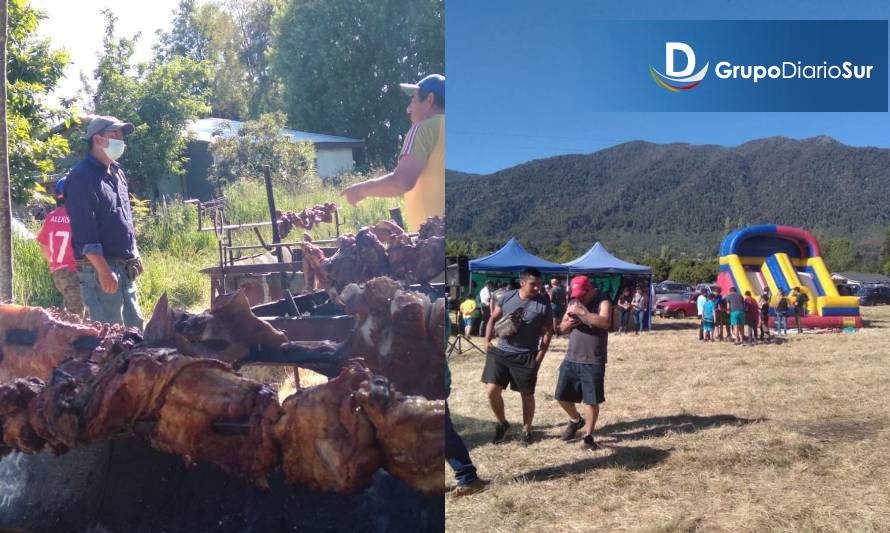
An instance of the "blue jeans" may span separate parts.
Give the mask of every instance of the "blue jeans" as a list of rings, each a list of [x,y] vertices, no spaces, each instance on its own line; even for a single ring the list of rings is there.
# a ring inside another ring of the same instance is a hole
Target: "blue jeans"
[[[643,323],[646,312],[644,308],[639,310],[634,310],[634,315],[636,326],[636,330],[639,334],[644,331],[644,325]]]
[[[95,268],[86,259],[79,270],[80,289],[84,305],[89,311],[90,319],[99,322],[118,324],[143,329],[143,320],[140,314],[137,299],[137,289],[135,283],[128,278],[123,263],[109,261],[109,269],[118,276],[118,290],[112,294],[105,293],[101,288]]]
[[[445,426],[445,456],[448,463],[455,472],[455,478],[457,481],[458,485],[468,485],[477,479],[476,469],[471,460],[467,449],[461,438],[456,431],[451,420],[450,413],[446,401]]]
[[[779,312],[776,315],[776,332],[782,332],[787,333],[787,314]]]

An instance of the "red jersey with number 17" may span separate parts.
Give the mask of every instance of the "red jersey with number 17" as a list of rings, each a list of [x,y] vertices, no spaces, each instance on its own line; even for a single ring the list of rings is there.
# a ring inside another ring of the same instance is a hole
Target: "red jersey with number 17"
[[[71,244],[71,229],[69,217],[65,206],[60,206],[46,216],[43,227],[37,237],[37,241],[49,249],[50,256],[49,260],[51,273],[66,267],[72,271],[77,271]]]

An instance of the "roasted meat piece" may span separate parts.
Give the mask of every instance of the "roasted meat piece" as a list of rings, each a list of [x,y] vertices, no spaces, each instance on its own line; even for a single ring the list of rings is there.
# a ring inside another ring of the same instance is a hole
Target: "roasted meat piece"
[[[283,414],[271,430],[282,451],[282,468],[288,482],[303,484],[316,490],[337,492],[344,494],[357,492],[369,485],[371,476],[381,465],[382,459],[380,451],[375,445],[374,429],[359,405],[354,394],[362,382],[368,379],[369,374],[366,368],[354,363],[346,367],[338,377],[325,384],[298,391],[283,402],[281,409]],[[441,461],[437,466],[442,470]]]
[[[213,358],[232,364],[246,357],[253,346],[275,349],[287,341],[287,336],[253,314],[246,296],[240,290],[218,297],[208,311],[196,315],[170,308],[165,293],[158,302],[145,331],[146,342],[152,346],[163,346],[176,348],[181,354]]]
[[[44,380],[48,380],[52,371],[64,358],[88,355],[99,343],[104,332],[100,325],[90,326],[74,321],[61,320],[55,312],[43,308],[22,306],[11,304],[0,304],[0,384],[21,377],[34,377]]]
[[[31,425],[28,406],[30,401],[44,389],[44,383],[36,378],[19,379],[0,385],[0,458],[14,450],[21,451],[25,453],[36,453],[43,449],[44,441],[34,431]]]
[[[283,237],[287,235],[293,227],[305,229],[311,229],[316,225],[323,222],[332,222],[334,214],[338,208],[335,203],[325,203],[305,208],[298,212],[286,212],[276,211],[276,217],[278,221],[280,235]]]
[[[360,404],[374,427],[376,438],[382,450],[384,469],[418,490],[430,494],[441,494],[444,490],[444,472],[442,466],[444,459],[444,423],[445,401],[432,401],[416,396],[406,396],[391,390],[386,378],[373,376],[364,383],[357,394]]]

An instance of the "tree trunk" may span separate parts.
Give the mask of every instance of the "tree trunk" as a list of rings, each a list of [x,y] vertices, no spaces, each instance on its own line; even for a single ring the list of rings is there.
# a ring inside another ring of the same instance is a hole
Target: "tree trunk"
[[[11,300],[13,281],[11,217],[10,184],[8,151],[7,118],[7,86],[6,54],[8,35],[8,0],[0,0],[0,66],[0,110],[0,300]]]

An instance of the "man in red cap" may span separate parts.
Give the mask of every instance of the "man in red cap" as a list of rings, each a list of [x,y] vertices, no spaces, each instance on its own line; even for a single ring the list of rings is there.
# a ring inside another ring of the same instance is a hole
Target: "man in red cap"
[[[562,436],[565,441],[571,440],[580,428],[584,427],[583,446],[592,450],[598,449],[592,435],[599,413],[599,404],[604,401],[604,374],[607,361],[607,342],[612,313],[611,302],[606,296],[600,296],[597,288],[591,284],[586,276],[576,276],[571,280],[570,291],[571,301],[559,326],[561,332],[570,334],[565,358],[560,367],[558,380],[554,397],[570,417]],[[586,419],[580,415],[574,404],[583,403]]]

